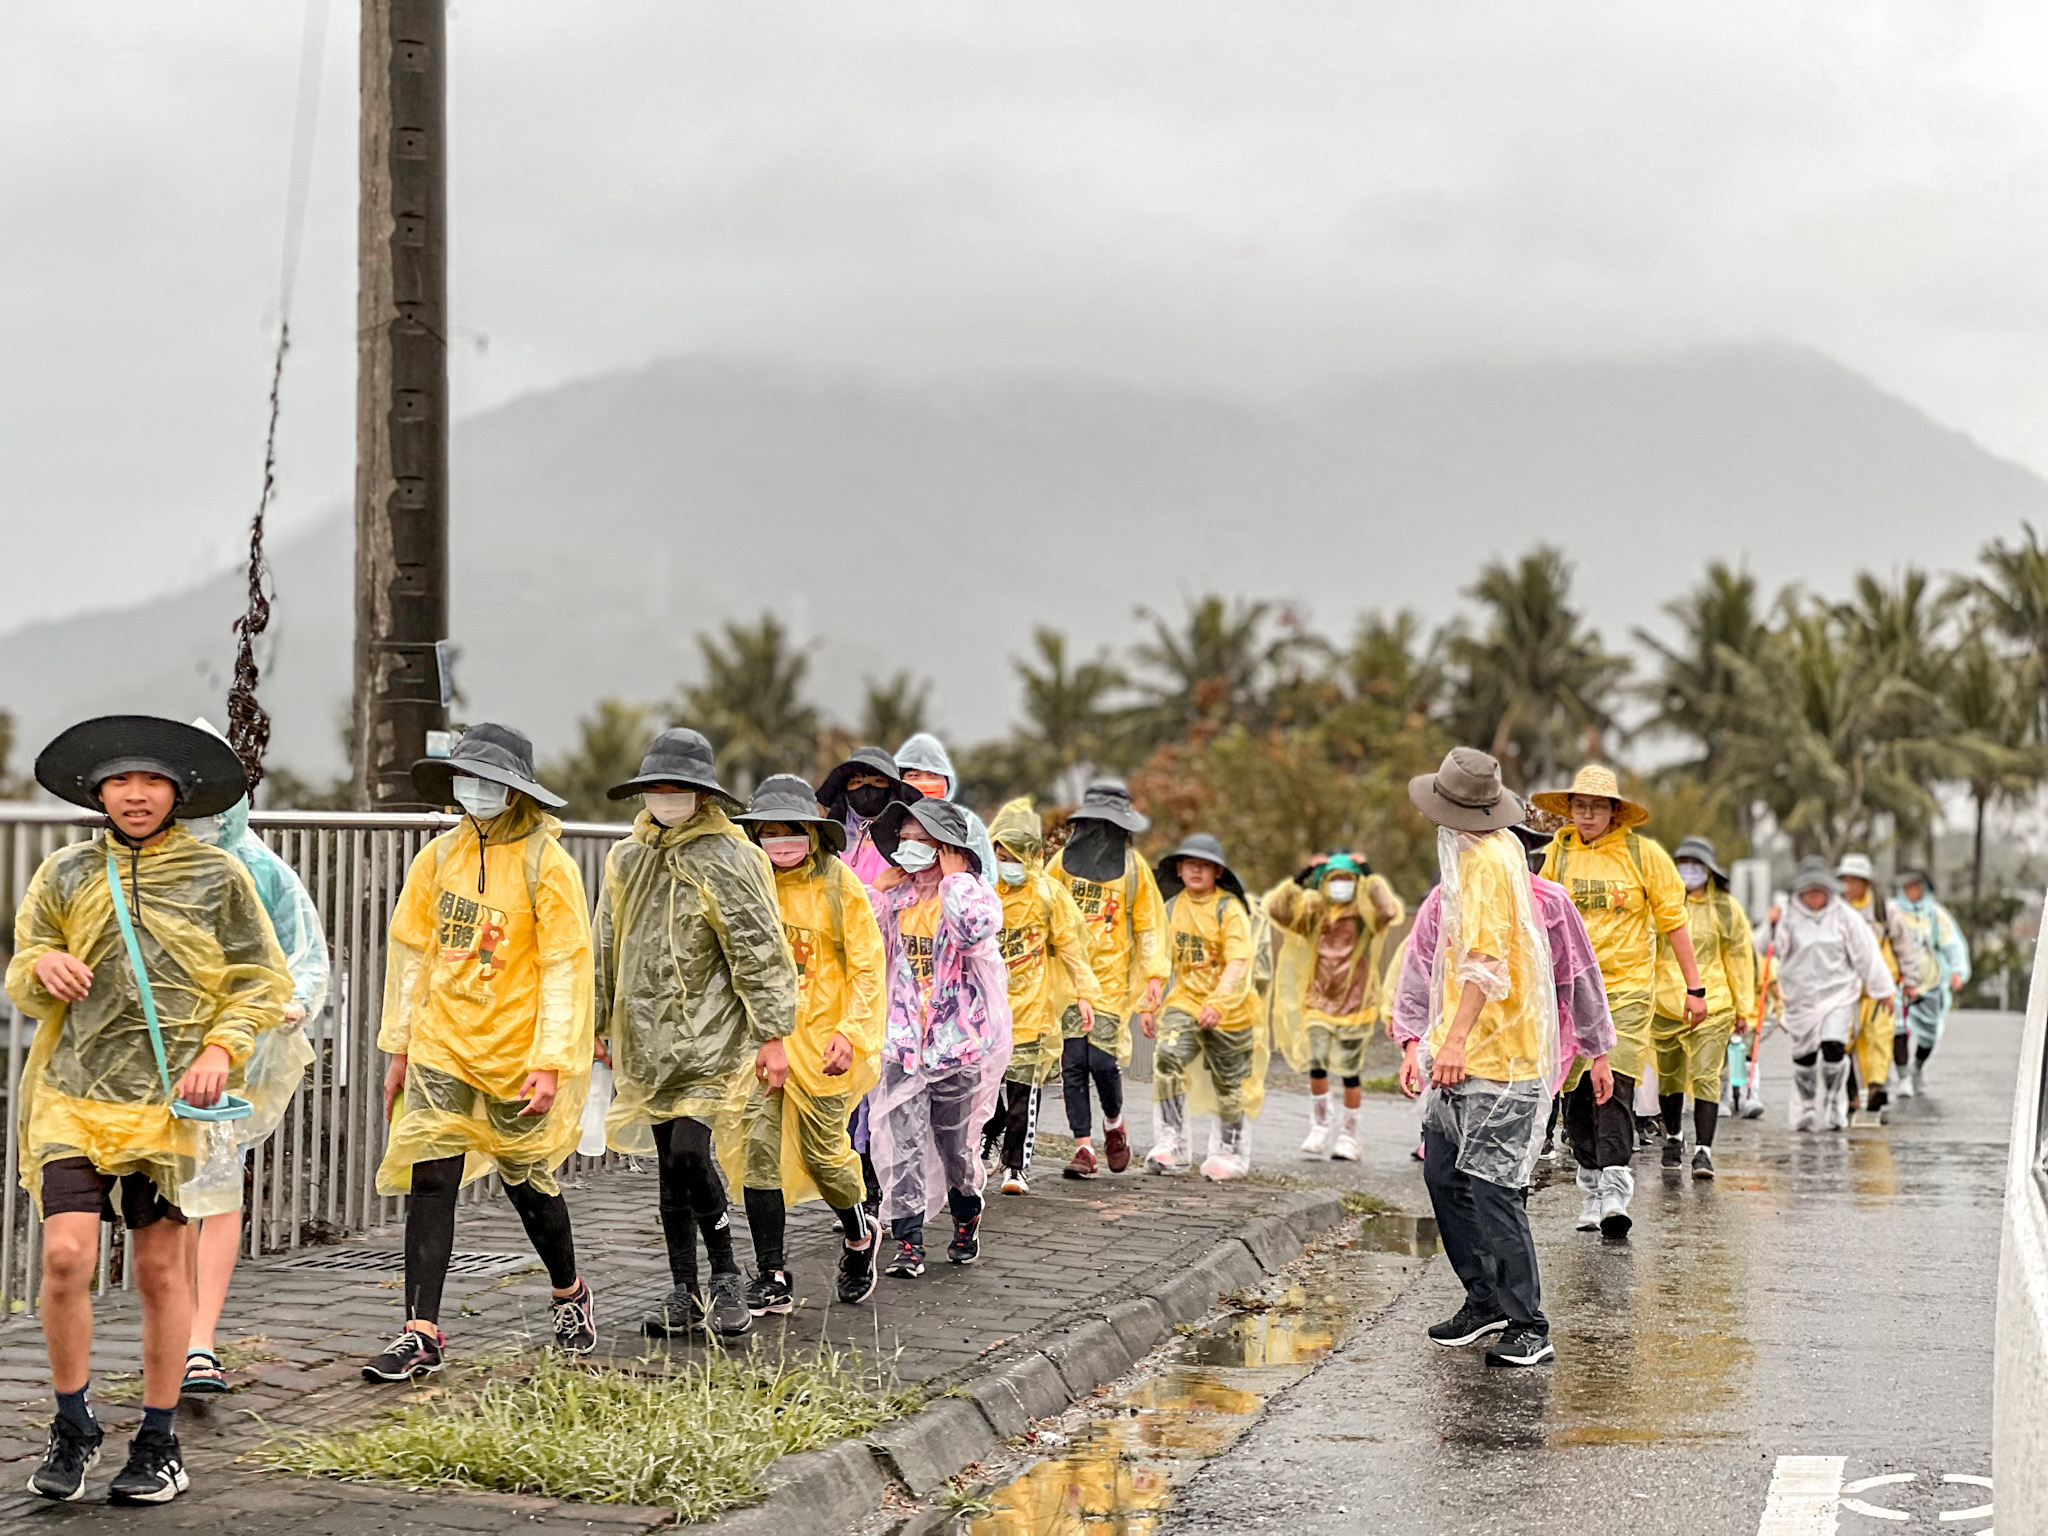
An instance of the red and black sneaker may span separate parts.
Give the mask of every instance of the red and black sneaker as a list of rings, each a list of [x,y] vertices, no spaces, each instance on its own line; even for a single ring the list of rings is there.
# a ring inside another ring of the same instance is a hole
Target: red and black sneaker
[[[977,1215],[962,1221],[956,1221],[954,1238],[948,1246],[947,1256],[950,1263],[964,1266],[976,1263],[980,1255],[978,1232],[981,1217]]]

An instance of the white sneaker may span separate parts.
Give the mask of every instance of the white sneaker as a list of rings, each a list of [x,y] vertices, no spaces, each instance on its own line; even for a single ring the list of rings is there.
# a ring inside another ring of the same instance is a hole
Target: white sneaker
[[[1360,1160],[1360,1149],[1356,1136],[1349,1129],[1339,1133],[1335,1139],[1330,1156],[1336,1160],[1356,1162]]]
[[[1894,1071],[1892,1090],[1896,1097],[1903,1100],[1915,1097],[1918,1090],[1915,1074],[1910,1069],[1900,1069]]]
[[[1924,1092],[1924,1063],[1916,1059],[1910,1070],[1908,1077],[1911,1087],[1911,1092],[1916,1095]]]
[[[1318,1122],[1313,1125],[1299,1148],[1304,1156],[1321,1158],[1327,1154],[1331,1140],[1331,1128],[1326,1122]]]
[[[1577,1223],[1577,1231],[1599,1231],[1602,1212],[1602,1195],[1598,1171],[1581,1168],[1577,1173],[1577,1183],[1584,1196]]]
[[[1019,1196],[1028,1195],[1030,1191],[1025,1175],[1019,1170],[1006,1170],[1000,1192],[1005,1195]]]

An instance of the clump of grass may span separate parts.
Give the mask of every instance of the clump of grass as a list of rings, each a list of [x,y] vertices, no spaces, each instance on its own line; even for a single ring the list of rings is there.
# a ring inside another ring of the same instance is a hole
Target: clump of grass
[[[224,1371],[240,1370],[252,1364],[281,1362],[285,1357],[272,1347],[267,1336],[253,1335],[237,1339],[221,1340],[217,1347],[216,1354]]]
[[[93,1384],[93,1397],[96,1402],[112,1405],[121,1405],[140,1402],[143,1394],[143,1378],[139,1373],[107,1372]]]
[[[1342,1208],[1348,1215],[1379,1215],[1394,1212],[1397,1208],[1394,1204],[1372,1193],[1354,1190],[1345,1192],[1341,1197]]]
[[[766,1494],[762,1471],[778,1458],[864,1432],[915,1407],[921,1396],[862,1368],[858,1357],[825,1350],[808,1359],[713,1353],[666,1377],[570,1366],[546,1355],[524,1379],[494,1379],[469,1395],[410,1407],[389,1422],[367,1429],[272,1443],[257,1454],[279,1470],[356,1481],[394,1483],[413,1489],[464,1488],[588,1501],[674,1507],[684,1522],[698,1521]]]
[[[1398,1074],[1382,1074],[1363,1078],[1361,1084],[1362,1090],[1369,1093],[1392,1094],[1400,1094],[1400,1089]]]

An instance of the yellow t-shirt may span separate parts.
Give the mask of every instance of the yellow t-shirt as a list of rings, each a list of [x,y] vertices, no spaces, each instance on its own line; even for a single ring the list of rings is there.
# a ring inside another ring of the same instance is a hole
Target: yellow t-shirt
[[[998,944],[1008,970],[1013,1040],[1022,1044],[1061,1030],[1061,1016],[1071,998],[1085,998],[1092,1007],[1101,1002],[1101,991],[1090,963],[1080,912],[1062,882],[1033,872],[1020,887],[998,886],[1005,917]]]
[[[1566,826],[1550,844],[1541,874],[1566,887],[1584,922],[1600,964],[1604,984],[1609,995],[1652,992],[1660,936],[1686,924],[1685,891],[1670,855],[1656,841],[1629,829],[1610,830],[1589,846],[1580,842],[1574,828]]]
[[[1065,886],[1075,903],[1085,931],[1090,962],[1101,993],[1099,1005],[1123,1019],[1140,1003],[1147,980],[1167,981],[1170,967],[1164,939],[1165,923],[1163,905],[1153,872],[1134,851],[1126,851],[1126,875],[1103,883],[1068,874],[1057,855],[1046,872]]]
[[[1527,1082],[1540,1076],[1541,1031],[1557,1031],[1556,1015],[1545,1007],[1547,991],[1539,990],[1541,957],[1520,915],[1525,906],[1534,918],[1533,892],[1523,904],[1517,902],[1516,881],[1527,891],[1527,867],[1519,841],[1506,832],[1483,836],[1459,858],[1457,881],[1463,923],[1462,944],[1444,957],[1441,1015],[1428,1040],[1432,1053],[1438,1052],[1458,1012],[1470,955],[1508,962],[1510,987],[1507,998],[1485,1002],[1466,1040],[1465,1060],[1467,1076],[1497,1082]]]
[[[941,918],[941,897],[936,891],[932,896],[900,911],[898,921],[908,963],[923,999],[928,1006],[934,975],[934,944]]]
[[[796,963],[798,979],[796,1025],[785,1042],[791,1073],[805,1092],[815,1097],[845,1093],[856,1084],[871,1086],[877,1075],[887,1013],[883,1005],[885,948],[864,886],[849,866],[834,857],[821,877],[809,865],[775,872],[776,889],[785,935]],[[835,1033],[843,1034],[854,1049],[855,1061],[848,1074],[828,1078],[822,1071],[823,1053]],[[835,935],[834,885],[837,897],[837,939]]]
[[[1244,901],[1220,889],[1200,898],[1185,890],[1175,897],[1168,909],[1172,983],[1161,1005],[1197,1016],[1213,1002],[1221,1014],[1220,1028],[1245,1029],[1257,1022],[1257,997],[1251,985],[1252,942],[1250,920]],[[1224,995],[1218,991],[1226,967],[1242,961],[1242,976],[1235,991]]]
[[[1754,1018],[1756,995],[1756,960],[1752,927],[1741,907],[1730,895],[1710,887],[1688,894],[1686,905],[1690,933],[1711,1019],[1732,1011],[1743,1019]],[[1682,1017],[1686,990],[1682,974],[1668,939],[1660,939],[1655,1005],[1657,1012],[1674,1019]]]

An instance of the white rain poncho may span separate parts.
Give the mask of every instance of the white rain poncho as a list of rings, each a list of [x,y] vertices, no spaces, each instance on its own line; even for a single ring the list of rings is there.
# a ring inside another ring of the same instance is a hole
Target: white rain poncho
[[[1779,923],[1758,930],[1757,943],[1765,948],[1775,945],[1775,968],[1783,1005],[1783,1024],[1791,1038],[1794,1056],[1811,1056],[1825,1039],[1847,1044],[1855,1035],[1861,998],[1888,999],[1894,995],[1894,981],[1869,921],[1834,894],[1817,913],[1796,896],[1783,904]]]
[[[995,881],[995,864],[992,841],[988,829],[977,813],[957,798],[960,781],[943,744],[931,733],[919,732],[906,739],[894,755],[900,772],[916,771],[934,774],[947,779],[949,796],[964,815],[968,828],[969,842],[980,862],[980,879],[993,888]]]
[[[1457,1146],[1457,1167],[1469,1176],[1511,1189],[1525,1187],[1531,1176],[1559,1064],[1559,1026],[1551,956],[1544,926],[1537,918],[1530,877],[1520,842],[1511,832],[1469,833],[1440,828],[1441,918],[1431,976],[1429,1029],[1421,1050],[1426,1073],[1441,1050],[1467,986],[1477,986],[1486,1000],[1465,1042],[1465,1080],[1448,1088],[1431,1084],[1424,1093],[1423,1120]]]

